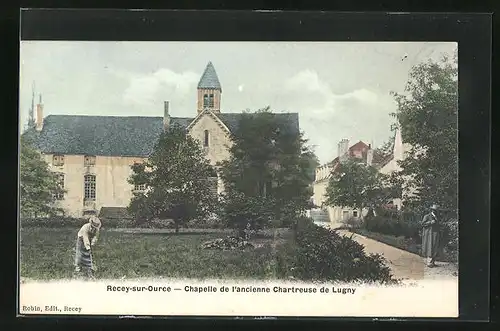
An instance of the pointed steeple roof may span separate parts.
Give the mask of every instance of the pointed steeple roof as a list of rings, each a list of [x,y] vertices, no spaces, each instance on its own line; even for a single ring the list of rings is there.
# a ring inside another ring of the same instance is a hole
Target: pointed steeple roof
[[[202,75],[198,84],[198,89],[221,89],[221,87],[217,74],[213,65],[212,62],[209,62],[206,67]]]

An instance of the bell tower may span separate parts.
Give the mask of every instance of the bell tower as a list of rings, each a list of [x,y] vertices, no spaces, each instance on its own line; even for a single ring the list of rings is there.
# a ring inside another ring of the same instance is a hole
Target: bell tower
[[[209,62],[206,67],[201,77],[197,87],[198,96],[197,101],[197,112],[199,113],[205,110],[209,110],[218,113],[220,112],[221,99],[222,89],[216,72],[212,62]]]

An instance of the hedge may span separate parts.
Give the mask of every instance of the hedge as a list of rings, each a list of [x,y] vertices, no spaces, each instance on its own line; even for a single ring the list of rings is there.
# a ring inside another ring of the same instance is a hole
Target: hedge
[[[289,242],[284,250],[280,250],[277,255],[277,269],[282,278],[292,278],[305,281],[311,281],[370,282],[392,284],[397,282],[393,277],[382,256],[377,254],[371,254],[367,255],[364,251],[364,246],[349,238],[339,234],[334,230],[328,229],[315,225],[312,221],[300,220],[295,229],[296,235],[294,241]]]
[[[386,218],[382,216],[375,216],[370,218],[366,218],[361,227],[371,232],[376,232],[378,233],[396,236],[401,236],[405,238],[409,238],[414,239],[417,243],[421,243],[420,231],[420,227],[418,222],[407,221],[398,219]]]

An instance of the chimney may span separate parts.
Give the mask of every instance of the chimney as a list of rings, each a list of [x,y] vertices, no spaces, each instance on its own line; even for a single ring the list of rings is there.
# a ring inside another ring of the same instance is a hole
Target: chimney
[[[371,148],[371,144],[369,144],[367,152],[366,161],[367,165],[370,166],[372,165],[373,159],[373,149]]]
[[[170,125],[169,105],[169,101],[164,101],[164,115],[163,122],[164,130],[166,131],[169,129]]]
[[[339,142],[338,149],[338,153],[339,161],[343,162],[344,161],[347,159],[348,155],[347,156],[348,150],[349,140],[345,138]]]
[[[43,107],[41,93],[40,96],[39,103],[37,104],[36,113],[36,129],[37,131],[41,131],[43,127]]]

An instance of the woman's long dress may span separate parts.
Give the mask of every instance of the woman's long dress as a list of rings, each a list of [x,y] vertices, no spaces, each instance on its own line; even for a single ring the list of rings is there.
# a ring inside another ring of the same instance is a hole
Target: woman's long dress
[[[424,216],[422,223],[422,256],[428,258],[436,259],[438,255],[439,251],[440,243],[440,235],[439,226],[436,219],[432,214],[429,214]],[[436,220],[437,223],[431,224],[432,219]]]

